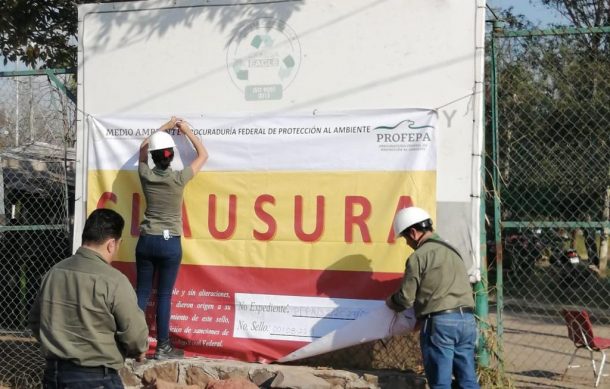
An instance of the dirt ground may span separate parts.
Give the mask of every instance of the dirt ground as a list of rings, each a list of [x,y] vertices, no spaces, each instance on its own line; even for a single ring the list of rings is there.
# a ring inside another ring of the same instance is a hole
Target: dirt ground
[[[504,343],[505,369],[511,376],[513,383],[520,388],[590,388],[594,386],[593,372],[588,351],[583,349],[578,352],[573,364],[577,364],[582,367],[569,369],[563,381],[562,376],[574,348],[573,343],[567,338],[567,328],[560,316],[522,312],[521,313],[505,311],[504,316]],[[593,322],[595,336],[610,338],[610,325]],[[610,376],[604,376],[610,373],[610,368],[607,361],[599,388],[610,388]],[[594,353],[598,366],[601,359],[601,353]],[[496,315],[491,315],[492,323],[496,322]]]
[[[563,381],[562,376],[574,347],[567,337],[567,330],[562,318],[557,315],[539,314],[528,312],[517,312],[506,310],[504,314],[504,342],[505,370],[511,377],[513,383],[519,388],[573,388],[577,389],[592,388],[594,384],[593,372],[590,364],[589,353],[585,350],[580,350],[574,362],[582,367],[569,369]],[[23,338],[9,339],[5,336],[0,343],[0,355],[9,356],[21,361],[27,360],[32,361],[40,358],[36,345],[29,342],[24,342]],[[610,324],[598,323],[593,320],[595,335],[610,338]],[[13,380],[18,375],[20,381],[27,381],[33,371],[24,371],[21,366],[20,371],[12,371]],[[600,388],[610,388],[610,376],[604,376],[601,381]],[[496,323],[496,315],[491,313],[490,317],[491,323]],[[605,372],[610,375],[610,368],[606,362]],[[597,361],[601,359],[601,353],[594,353]],[[8,367],[4,366],[2,370]]]

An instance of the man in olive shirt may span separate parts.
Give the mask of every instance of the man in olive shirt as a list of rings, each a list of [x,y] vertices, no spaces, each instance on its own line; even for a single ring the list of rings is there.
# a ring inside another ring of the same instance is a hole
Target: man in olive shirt
[[[43,278],[40,290],[30,312],[29,323],[34,335],[39,342],[47,363],[42,384],[46,388],[62,388],[77,384],[79,388],[124,388],[117,371],[123,366],[126,356],[142,360],[148,348],[147,338],[148,331],[143,312],[138,308],[136,296],[132,286],[125,276],[110,265],[118,253],[124,221],[118,213],[108,209],[97,209],[86,220],[82,236],[82,245],[73,256],[58,263]]]
[[[440,388],[451,388],[453,375],[460,388],[479,388],[477,381],[475,367],[475,346],[477,335],[477,328],[473,313],[474,301],[465,265],[457,251],[433,232],[432,222],[428,213],[421,208],[409,207],[400,210],[396,215],[393,226],[396,237],[405,237],[408,246],[415,250],[407,260],[405,272],[399,289],[386,300],[386,304],[392,309],[399,312],[407,308],[413,307],[421,326],[420,335],[420,344],[424,367],[429,386],[433,389]]]

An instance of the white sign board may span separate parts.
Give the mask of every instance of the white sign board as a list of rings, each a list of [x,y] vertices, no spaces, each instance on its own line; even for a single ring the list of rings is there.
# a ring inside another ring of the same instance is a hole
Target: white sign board
[[[90,196],[93,190],[111,193],[103,199],[114,201],[111,188],[103,189],[104,179],[94,184],[88,178],[92,171],[99,177],[109,177],[129,164],[141,138],[111,132],[122,130],[143,134],[173,115],[184,116],[197,123],[200,138],[210,141],[210,159],[204,169],[214,174],[226,171],[254,172],[269,169],[269,161],[290,159],[292,155],[308,155],[307,143],[290,143],[297,139],[312,139],[319,118],[330,127],[349,128],[349,133],[368,131],[370,149],[353,150],[357,137],[343,143],[335,141],[336,151],[327,157],[339,161],[328,164],[320,154],[317,161],[294,159],[291,166],[346,166],[338,170],[381,171],[375,159],[369,158],[383,146],[388,150],[410,142],[404,134],[392,133],[391,126],[374,133],[370,129],[360,129],[358,117],[336,118],[336,113],[350,116],[362,112],[372,115],[394,110],[417,109],[435,113],[434,159],[400,162],[411,170],[434,169],[430,194],[436,230],[462,252],[473,282],[479,276],[481,164],[483,126],[484,0],[321,0],[289,1],[155,0],[154,1],[79,5],[78,135],[75,231],[81,231],[87,213],[101,203]],[[229,295],[236,312],[231,313],[233,336],[253,338],[252,334],[271,340],[285,335],[252,324],[256,321],[250,309],[238,311],[239,304],[284,304],[282,295],[273,297],[267,290],[249,290]],[[223,124],[233,115],[244,122],[232,128],[237,131],[242,128],[252,140],[247,151],[257,157],[247,166],[227,152],[213,152],[232,145],[230,127]],[[322,296],[302,295],[303,303],[332,311],[338,300],[344,310],[352,304],[334,296],[325,300]],[[355,304],[351,309],[369,311],[379,306],[381,296],[364,298],[372,301],[362,305],[362,296],[348,296]],[[270,128],[284,129],[273,142],[289,139],[285,146],[264,141]],[[118,155],[105,162],[96,145],[103,144]],[[325,333],[312,333],[316,323],[303,325],[307,342]],[[255,132],[264,126],[246,119],[256,116],[266,128],[264,134]],[[403,265],[399,262],[388,274],[399,274]],[[378,262],[372,261],[371,272],[381,271]],[[391,123],[412,130],[413,123]],[[381,194],[387,186],[370,183]],[[93,137],[96,132],[107,138],[102,143]],[[75,248],[80,244],[80,233],[75,234]],[[265,315],[287,315],[279,310]],[[272,318],[263,323],[283,323]],[[388,204],[391,213],[396,204]],[[306,269],[321,270],[312,265]],[[191,302],[195,306],[208,303]],[[134,171],[134,165],[124,169]]]

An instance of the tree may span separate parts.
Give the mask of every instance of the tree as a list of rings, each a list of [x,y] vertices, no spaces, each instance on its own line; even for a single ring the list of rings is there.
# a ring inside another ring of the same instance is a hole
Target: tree
[[[574,26],[585,27],[594,27],[607,26],[610,18],[610,2],[607,0],[542,0],[543,4],[554,8],[572,22]]]
[[[32,68],[75,68],[77,60],[77,34],[78,28],[77,5],[87,3],[113,3],[117,0],[0,0],[0,51],[5,63],[20,61]],[[243,3],[244,7],[226,6],[206,6],[202,0],[198,6],[182,7],[183,15],[180,19],[168,18],[159,13],[138,16],[139,27],[161,36],[166,33],[172,24],[188,24],[195,18],[201,16],[203,5],[206,19],[211,22],[217,21],[222,30],[231,25],[231,35],[239,39],[243,37],[238,33],[252,20],[263,18],[287,18],[302,6],[302,2],[296,1],[287,2],[281,7],[269,7],[263,2],[258,2],[259,6]],[[115,19],[114,23],[120,24],[122,19]],[[113,25],[105,25],[109,30]]]
[[[497,57],[500,142],[500,163],[503,191],[503,215],[506,220],[531,221],[535,220],[558,221],[607,221],[607,200],[610,160],[610,144],[607,130],[610,126],[610,49],[608,45],[608,34],[598,33],[540,36],[534,34],[526,37],[497,39],[498,53]],[[610,1],[538,0],[562,13],[577,27],[598,27],[608,23]],[[506,11],[502,16],[510,28],[521,29],[526,22]],[[603,276],[608,254],[602,248],[600,261]],[[589,228],[587,243],[595,248],[594,233]],[[607,236],[602,234],[602,247],[608,247],[604,243]]]
[[[22,62],[27,66],[33,68],[76,68],[77,54],[77,33],[78,29],[77,10],[77,4],[100,2],[116,2],[113,1],[52,0],[0,0],[0,44],[1,52],[5,65],[9,62]]]
[[[543,4],[553,7],[570,20],[576,27],[602,27],[610,25],[610,0],[542,0]],[[593,74],[589,83],[595,95],[601,84],[607,82],[609,71],[608,59],[610,58],[610,34],[593,34],[589,36],[581,36],[581,41],[588,47],[591,61],[600,61],[599,57],[605,59],[605,66],[601,73]],[[600,178],[606,177],[606,187],[600,186],[603,220],[610,221],[609,211],[610,193],[610,163],[606,154],[606,161],[603,156],[598,161],[602,168],[599,173]],[[610,232],[608,228],[602,228],[600,240],[600,247],[599,264],[600,274],[605,278],[608,259],[608,236]],[[588,240],[587,249],[591,252],[590,245],[592,240]],[[607,146],[608,141],[606,136],[602,144]]]
[[[610,26],[610,0],[540,0],[545,5],[555,9],[566,18],[571,21],[574,26],[588,28]],[[592,54],[598,54],[604,47],[607,48],[608,42],[608,35],[602,34],[593,34],[589,36],[580,36],[581,40],[588,48]]]

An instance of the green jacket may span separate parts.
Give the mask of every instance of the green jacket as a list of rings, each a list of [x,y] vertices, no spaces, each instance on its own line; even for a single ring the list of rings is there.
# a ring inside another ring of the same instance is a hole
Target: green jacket
[[[407,260],[405,272],[399,289],[387,300],[392,309],[400,311],[413,306],[417,317],[420,318],[428,314],[458,307],[474,307],[474,299],[466,268],[460,256],[452,250],[442,244],[431,241],[427,242],[423,241]],[[436,240],[442,240],[435,232],[429,239]]]
[[[43,278],[40,290],[30,311],[29,326],[40,343],[43,355],[46,359],[59,359],[68,360],[80,366],[105,366],[119,370],[123,366],[125,357],[136,357],[148,349],[148,329],[143,312],[138,308],[136,296],[132,286],[126,276],[106,262],[97,252],[81,246],[74,255],[56,264]]]

